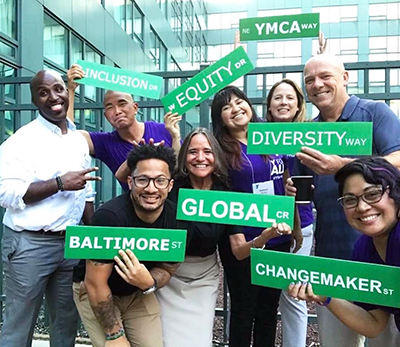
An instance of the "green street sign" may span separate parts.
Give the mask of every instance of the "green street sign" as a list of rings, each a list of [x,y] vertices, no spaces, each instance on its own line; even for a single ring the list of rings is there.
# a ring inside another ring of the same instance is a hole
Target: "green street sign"
[[[125,70],[101,64],[78,60],[77,64],[81,66],[85,73],[85,77],[76,81],[80,82],[79,83],[97,87],[131,94],[148,98],[159,99],[160,97],[163,80],[162,77],[158,76]]]
[[[205,69],[176,89],[162,98],[161,101],[166,110],[182,114],[199,104],[206,99],[226,86],[233,82],[253,69],[253,65],[242,47],[239,47],[221,59]]]
[[[294,123],[250,123],[248,129],[248,154],[295,154],[300,151],[303,146],[309,147],[320,151],[325,154],[346,155],[372,155],[372,122],[316,122]]]
[[[202,190],[188,189],[180,189],[178,196],[178,204],[177,219],[182,220],[249,226],[266,228],[271,226],[274,222],[279,223],[284,222],[293,228],[294,214],[294,197],[244,193]]]
[[[68,226],[66,230],[65,251],[65,258],[72,259],[112,259],[117,256],[120,249],[124,250],[128,249],[132,250],[138,259],[142,261],[163,261],[180,262],[184,261],[186,245],[186,230],[174,229],[159,229],[137,228],[115,227],[85,226]]]
[[[291,282],[311,282],[315,294],[337,298],[392,307],[400,307],[400,268],[396,267],[320,257],[299,255],[288,253],[251,249],[251,280],[252,284],[282,289],[286,290]]]
[[[306,14],[290,15],[267,17],[240,19],[239,23],[240,39],[242,41],[282,39],[312,37],[318,37],[319,33],[319,13],[310,13]]]

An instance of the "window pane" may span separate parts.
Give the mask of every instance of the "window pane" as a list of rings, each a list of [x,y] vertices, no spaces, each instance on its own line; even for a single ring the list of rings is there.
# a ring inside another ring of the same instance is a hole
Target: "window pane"
[[[67,32],[64,27],[48,16],[46,14],[44,17],[44,56],[48,59],[62,67],[67,68],[67,56],[66,52],[67,36]]]
[[[0,41],[0,54],[1,54],[15,58],[16,56],[16,50],[15,48],[8,45],[7,44]]]
[[[3,0],[1,1],[0,2],[0,31],[5,34],[13,38],[16,38],[16,0]]]
[[[78,59],[83,59],[83,44],[82,40],[81,40],[74,35],[72,35],[71,40],[71,64],[74,63],[76,63]]]

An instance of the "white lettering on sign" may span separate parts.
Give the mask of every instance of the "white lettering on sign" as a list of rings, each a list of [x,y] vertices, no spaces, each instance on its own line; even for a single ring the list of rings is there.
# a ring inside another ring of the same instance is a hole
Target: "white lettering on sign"
[[[69,240],[69,248],[74,249],[124,249],[157,251],[169,251],[170,247],[170,239],[143,238],[115,237],[102,237],[104,238],[86,236],[81,239],[79,236],[71,236]]]
[[[271,22],[264,23],[258,24],[260,23],[255,23],[255,25],[259,35],[262,35],[263,30],[265,27],[265,34],[268,35],[271,33],[275,34],[279,33],[284,34],[289,34],[295,32],[301,33],[300,27],[298,21],[294,20],[291,24],[289,21],[275,22],[271,23]]]
[[[197,215],[201,217],[212,217],[220,219],[227,218],[234,220],[243,220],[247,221],[251,220],[255,220],[259,222],[273,223],[277,220],[268,218],[268,205],[264,205],[261,211],[257,204],[253,202],[246,210],[244,204],[240,202],[234,201],[228,203],[222,200],[216,201],[209,207],[206,209],[203,198],[198,201],[192,198],[186,198],[182,204],[182,211],[185,215],[190,216]]]
[[[136,77],[127,76],[111,73],[104,71],[100,71],[89,68],[87,68],[85,72],[85,77],[105,82],[119,85],[123,86],[127,86],[135,88],[157,90],[159,86],[150,84],[148,80],[140,79]]]
[[[200,82],[196,82],[194,86],[190,86],[183,92],[179,93],[176,97],[177,102],[178,102],[181,108],[188,104],[189,101],[198,101],[202,100],[202,94],[206,94],[211,88],[213,88],[224,81],[223,77],[228,75],[231,76],[233,75],[232,70],[232,63],[233,62],[229,61],[226,66],[222,66],[217,69],[213,71],[203,78]],[[172,104],[169,109],[171,110]]]
[[[382,294],[382,283],[378,280],[347,276],[337,275],[315,271],[310,271],[303,269],[298,270],[298,269],[287,268],[282,266],[278,266],[267,264],[259,263],[254,267],[258,275],[284,279],[296,282],[308,282],[312,284],[318,284],[333,287],[340,287],[344,289],[348,289]]]
[[[277,145],[281,144],[287,146],[297,145],[306,146],[317,146],[337,144],[340,146],[345,145],[361,145],[360,140],[364,146],[366,139],[351,139],[353,142],[349,144],[348,139],[343,140],[347,132],[340,133],[336,131],[310,131],[303,133],[299,131],[283,131],[276,133],[269,131],[262,132],[258,131],[253,131],[252,142],[255,145]]]

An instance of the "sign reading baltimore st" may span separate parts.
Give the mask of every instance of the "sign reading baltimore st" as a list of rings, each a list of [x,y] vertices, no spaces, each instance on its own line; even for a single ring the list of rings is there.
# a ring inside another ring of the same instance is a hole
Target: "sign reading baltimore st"
[[[284,222],[293,228],[294,214],[294,198],[287,196],[277,196],[271,195],[227,192],[189,189],[179,189],[177,219],[184,220],[225,224],[250,226],[266,228],[272,226],[274,222],[279,223]]]
[[[77,63],[81,66],[85,73],[85,77],[78,80],[80,83],[106,89],[128,93],[137,96],[141,96],[156,99],[160,99],[161,90],[163,81],[162,77],[158,76],[125,70],[105,65],[79,60]]]
[[[188,81],[162,98],[161,101],[166,110],[183,114],[226,86],[233,82],[253,69],[253,66],[242,46],[238,48],[196,75]]]
[[[118,255],[118,250],[125,250],[129,249],[133,251],[138,259],[142,261],[165,261],[180,262],[184,260],[186,244],[186,230],[174,229],[161,229],[110,227],[86,226],[68,226],[66,235],[65,246],[65,258],[74,259],[113,259],[113,257]]]
[[[239,23],[240,37],[241,41],[280,39],[311,37],[318,37],[319,33],[319,13],[310,13],[308,14],[289,15],[268,17],[250,18],[240,19]]]
[[[372,155],[372,122],[306,122],[304,123],[250,123],[248,129],[248,154],[294,154],[300,151],[302,146],[306,146],[320,151],[325,154],[348,155]]]
[[[310,256],[305,256],[288,253],[251,249],[251,278],[252,284],[282,289],[286,290],[291,282],[307,282],[312,284],[314,293],[320,295],[343,299],[393,307],[400,307],[400,268],[389,266]]]

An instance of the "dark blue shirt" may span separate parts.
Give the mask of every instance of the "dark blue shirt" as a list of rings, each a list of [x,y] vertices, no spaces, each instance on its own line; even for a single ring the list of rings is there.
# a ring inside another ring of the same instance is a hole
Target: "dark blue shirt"
[[[336,199],[339,197],[338,186],[334,179],[334,175],[319,175],[301,164],[297,159],[294,171],[294,175],[313,175],[315,188],[314,193],[314,204],[317,211],[317,215],[315,235],[316,243],[315,254],[319,256],[343,259],[351,259],[353,246],[360,234],[347,223],[343,209]],[[400,121],[391,109],[384,103],[365,99],[361,99],[355,96],[351,96],[344,108],[341,115],[337,121],[366,122],[373,122],[373,154],[384,156],[396,151],[400,150]],[[320,114],[314,121],[323,121]]]

